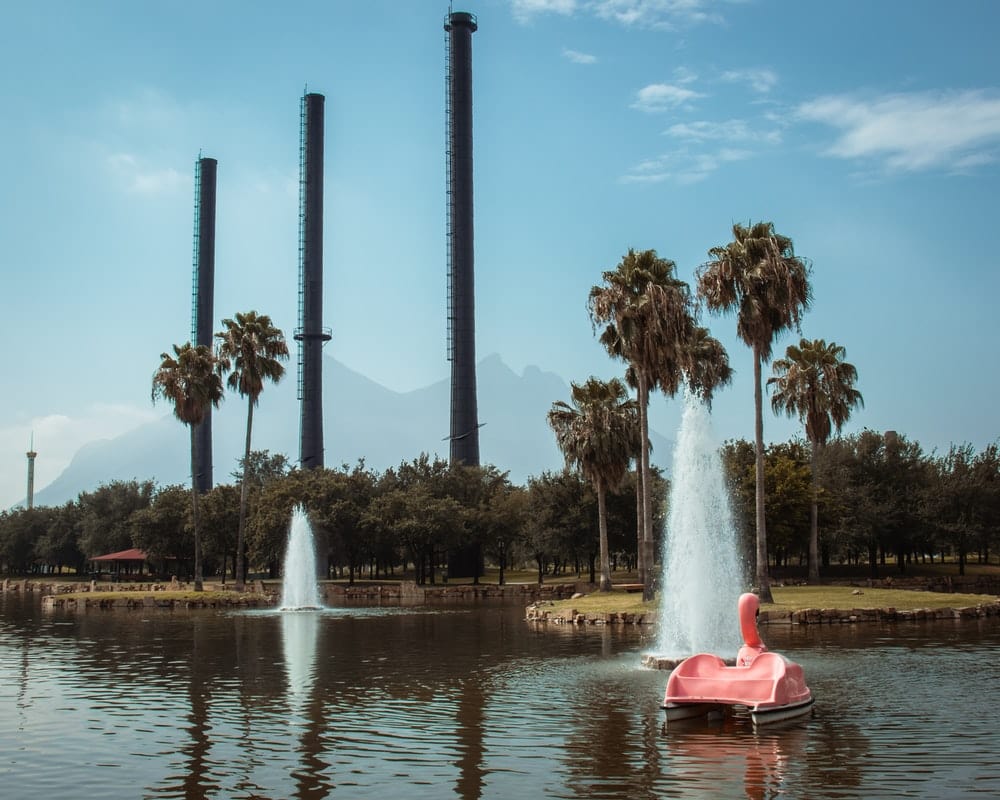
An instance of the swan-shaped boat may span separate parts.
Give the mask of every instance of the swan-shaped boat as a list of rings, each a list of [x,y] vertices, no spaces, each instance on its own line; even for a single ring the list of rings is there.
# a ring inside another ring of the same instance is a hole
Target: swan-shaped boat
[[[668,722],[702,716],[734,706],[748,707],[754,725],[781,721],[810,713],[814,700],[805,682],[802,666],[766,649],[756,626],[760,600],[753,593],[744,593],[738,600],[738,611],[744,643],[738,652],[735,666],[729,666],[717,655],[704,653],[693,655],[677,665],[669,676],[663,706]]]

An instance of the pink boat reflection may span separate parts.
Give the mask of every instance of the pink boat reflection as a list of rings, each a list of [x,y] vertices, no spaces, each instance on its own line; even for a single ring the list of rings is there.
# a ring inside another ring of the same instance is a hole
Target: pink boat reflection
[[[676,666],[668,680],[664,702],[667,722],[697,717],[738,706],[747,708],[755,725],[781,721],[809,713],[814,701],[806,683],[801,666],[775,653],[769,652],[760,637],[757,627],[759,600],[753,593],[745,593],[738,600],[738,611],[744,644],[738,652],[735,666],[729,666],[717,655],[704,653],[693,655]]]

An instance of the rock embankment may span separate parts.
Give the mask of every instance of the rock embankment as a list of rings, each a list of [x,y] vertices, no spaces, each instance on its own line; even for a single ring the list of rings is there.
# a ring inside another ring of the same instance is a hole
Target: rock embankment
[[[829,609],[810,608],[794,611],[762,610],[758,619],[759,624],[835,624],[880,623],[918,621],[968,619],[991,617],[1000,617],[1000,601],[972,606],[939,608],[901,609],[891,607],[881,608]],[[526,619],[531,622],[576,625],[599,625],[618,624],[633,625],[652,624],[656,622],[656,613],[581,613],[574,609],[560,610],[535,603],[526,608]]]

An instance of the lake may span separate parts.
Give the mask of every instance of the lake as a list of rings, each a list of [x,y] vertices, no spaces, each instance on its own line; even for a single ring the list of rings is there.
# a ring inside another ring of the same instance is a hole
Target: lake
[[[31,596],[2,595],[0,607],[0,795],[7,797],[196,798],[418,798],[814,798],[999,796],[995,688],[1000,685],[1000,621],[995,619],[872,626],[763,627],[767,645],[801,663],[817,703],[813,717],[757,733],[743,716],[664,727],[660,707],[667,675],[640,667],[641,655],[656,650],[653,629],[530,625],[520,607],[485,605],[474,608],[344,608],[319,613],[119,611],[45,615]]]

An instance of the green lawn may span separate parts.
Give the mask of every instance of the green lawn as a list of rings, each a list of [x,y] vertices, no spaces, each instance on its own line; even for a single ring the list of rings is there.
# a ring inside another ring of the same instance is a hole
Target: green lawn
[[[808,608],[842,609],[891,607],[901,610],[974,606],[983,603],[997,602],[997,597],[987,595],[949,594],[935,592],[861,588],[862,594],[855,595],[856,587],[844,586],[794,586],[790,587],[771,587],[775,603],[761,605],[764,610],[796,611]],[[624,613],[643,613],[656,612],[657,602],[643,603],[641,593],[630,593],[620,590],[605,593],[594,592],[578,599],[555,601],[546,608],[555,612],[575,610],[581,614]]]

